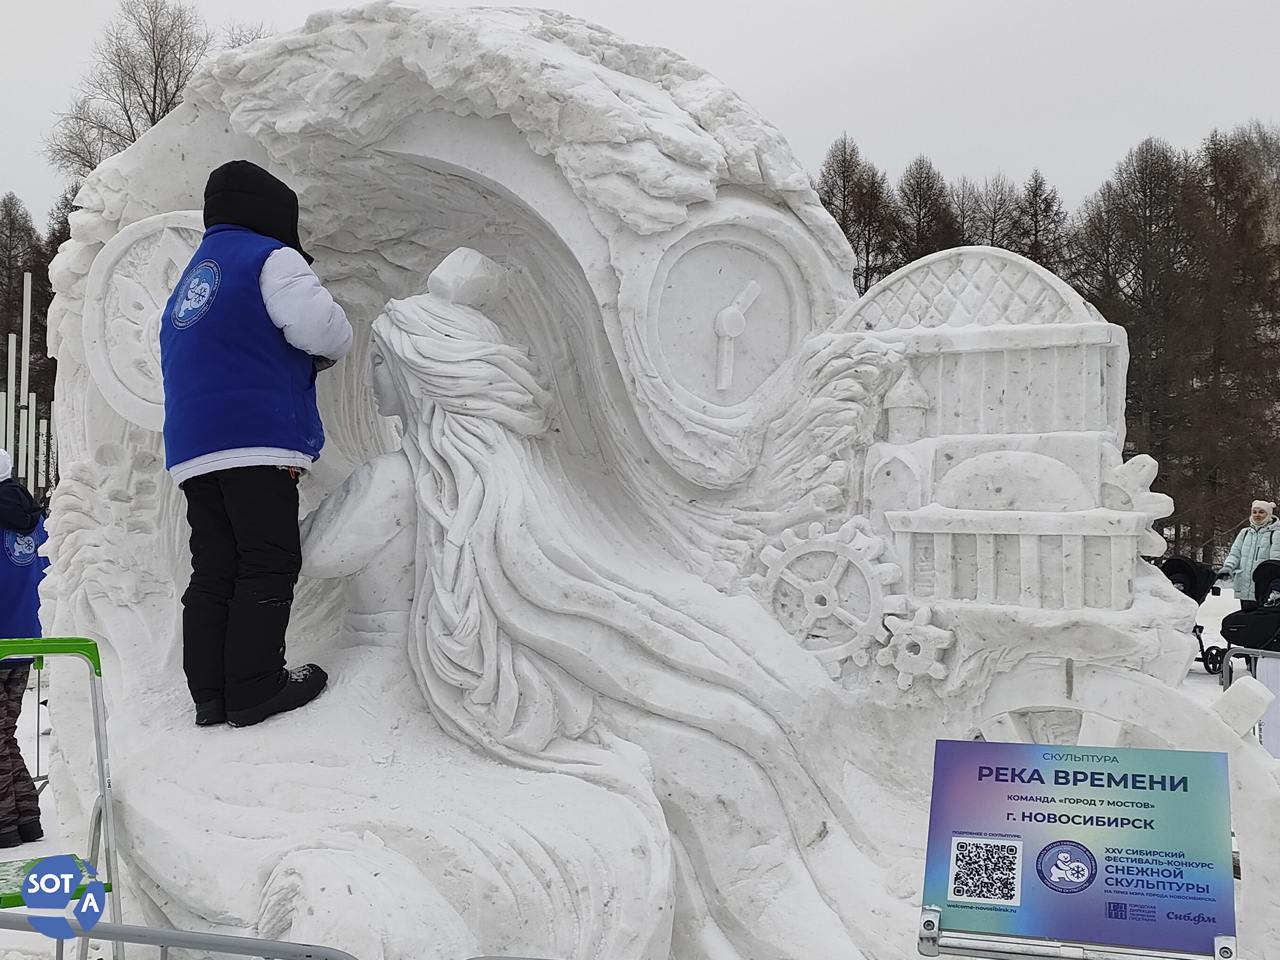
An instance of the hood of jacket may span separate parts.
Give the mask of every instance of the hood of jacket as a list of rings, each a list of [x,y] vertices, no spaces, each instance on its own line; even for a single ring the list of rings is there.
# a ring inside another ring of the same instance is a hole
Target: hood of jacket
[[[203,216],[206,229],[218,225],[232,225],[244,227],[262,235],[275,239],[299,252],[309,264],[314,260],[302,247],[298,233],[299,205],[295,192],[284,183],[264,169],[248,161],[238,160],[221,165],[210,174],[205,188]]]
[[[22,484],[12,479],[0,481],[0,528],[10,529],[22,534],[28,534],[35,529],[42,514],[41,508],[32,495]]]

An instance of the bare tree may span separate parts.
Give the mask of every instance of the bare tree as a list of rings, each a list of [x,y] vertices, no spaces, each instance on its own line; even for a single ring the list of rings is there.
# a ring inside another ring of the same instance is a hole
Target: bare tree
[[[1066,230],[1068,217],[1056,189],[1048,184],[1038,167],[1025,184],[1018,198],[1013,219],[1011,248],[1054,272],[1061,270],[1066,258],[1067,238]]]
[[[11,192],[0,197],[0,371],[7,364],[8,333],[18,333],[22,330],[23,272],[32,274],[32,310],[30,390],[37,394],[37,410],[40,416],[47,416],[48,403],[53,394],[55,365],[47,356],[45,334],[47,309],[51,295],[47,272],[49,260],[48,249],[22,201]]]
[[[862,293],[893,270],[896,264],[894,245],[898,223],[895,197],[884,174],[860,155],[858,147],[845,133],[832,143],[821,168],[816,186],[819,197],[848,240],[854,251],[856,263],[852,278],[858,292]]]
[[[106,158],[128,147],[178,105],[184,88],[211,48],[215,37],[194,5],[180,0],[123,0],[104,37],[95,45],[93,62],[67,112],[60,116],[46,144],[47,155],[56,168],[74,179],[85,176]]]
[[[235,21],[222,28],[222,49],[235,49],[271,35],[276,31],[261,20],[252,22],[242,21]]]
[[[0,196],[0,336],[20,329],[23,280],[23,271],[35,272],[39,269],[40,237],[24,204],[13,192]]]
[[[957,245],[958,235],[954,215],[949,202],[946,182],[942,175],[926,156],[920,155],[910,163],[900,178],[897,191],[901,220],[898,236],[898,254],[901,263],[906,264],[927,255]]]
[[[1280,247],[1280,125],[1270,125],[1254,120],[1233,130],[1229,137],[1231,144],[1243,157],[1257,180],[1262,203],[1267,207],[1266,220],[1266,235],[1270,242]]]
[[[956,242],[965,245],[980,243],[982,220],[981,188],[973,181],[962,175],[950,185],[948,192],[957,232]]]
[[[896,249],[896,241],[901,228],[901,214],[895,193],[885,173],[864,159],[859,169],[855,194],[856,226],[852,239],[856,261],[854,281],[860,295],[900,266]]]
[[[851,244],[854,238],[855,196],[857,178],[861,161],[858,148],[845,132],[830,145],[819,172],[817,192],[821,201]]]
[[[980,191],[979,202],[979,223],[975,242],[994,247],[1008,248],[1013,243],[1013,227],[1018,195],[1017,189],[1013,182],[1001,172],[985,179]]]

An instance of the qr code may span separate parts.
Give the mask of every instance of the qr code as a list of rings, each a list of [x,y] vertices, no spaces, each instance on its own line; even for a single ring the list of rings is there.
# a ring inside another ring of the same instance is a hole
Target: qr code
[[[1020,905],[1022,872],[1022,842],[1009,840],[983,840],[955,837],[952,841],[948,899],[955,902],[992,903],[1014,906]]]

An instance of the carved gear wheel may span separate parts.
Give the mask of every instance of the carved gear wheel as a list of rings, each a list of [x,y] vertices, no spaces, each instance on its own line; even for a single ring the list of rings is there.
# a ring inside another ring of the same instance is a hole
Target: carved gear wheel
[[[890,609],[897,610],[896,598],[887,598],[885,587],[901,579],[900,566],[885,559],[886,541],[870,532],[869,522],[861,517],[849,520],[837,532],[826,534],[821,523],[810,524],[807,538],[788,530],[781,535],[781,546],[766,546],[759,556],[768,568],[762,592],[777,618],[801,647],[812,652],[834,678],[839,676],[842,662],[850,658],[861,667],[870,663],[869,649],[883,638],[883,616]]]
[[[877,653],[876,662],[882,666],[893,666],[898,672],[898,687],[904,691],[910,689],[917,677],[927,677],[937,681],[945,679],[949,671],[947,666],[942,662],[945,651],[953,646],[955,640],[953,632],[932,625],[932,610],[927,604],[919,608],[911,619],[895,616],[886,617],[886,625],[890,635],[886,647]]]

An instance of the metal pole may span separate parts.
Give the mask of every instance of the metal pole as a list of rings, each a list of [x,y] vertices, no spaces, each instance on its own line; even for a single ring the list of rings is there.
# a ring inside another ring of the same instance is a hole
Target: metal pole
[[[29,389],[30,345],[31,323],[32,279],[30,272],[24,272],[23,277],[22,334],[22,357],[20,391],[20,396],[25,402]]]
[[[58,402],[54,399],[50,399],[49,431],[48,472],[48,479],[51,486],[55,486],[58,474],[57,420]]]
[[[14,478],[27,480],[27,464],[28,460],[27,451],[28,412],[24,405],[19,410],[19,430],[16,448],[10,448],[10,454],[12,461],[12,473]]]
[[[6,406],[4,448],[12,454],[14,452],[15,410],[17,385],[16,381],[17,335],[10,332],[8,336]]]
[[[116,858],[113,805],[106,731],[106,714],[102,680],[96,671],[91,670],[90,678],[95,732],[97,743],[100,790],[103,809],[103,840],[106,877],[112,885],[112,894],[109,899],[111,919],[117,925],[122,922]],[[123,950],[121,941],[113,944],[114,960],[123,960]]]
[[[24,449],[27,465],[26,475],[28,488],[36,488],[36,438],[37,416],[36,397],[33,391],[27,395],[27,445]]]
[[[42,675],[43,657],[37,662],[36,673],[36,767],[35,777],[41,777],[41,715]]]
[[[36,486],[43,491],[50,485],[51,474],[48,468],[49,434],[49,421],[42,418],[39,422],[36,456],[37,467],[36,476]]]
[[[202,953],[226,954],[273,960],[357,960],[351,955],[337,948],[218,934],[208,934],[177,930],[165,930],[111,923],[104,920],[95,925],[91,931],[80,930],[77,937],[113,942],[192,950]],[[0,929],[33,933],[24,914],[0,910]],[[73,931],[79,925],[72,919]]]

